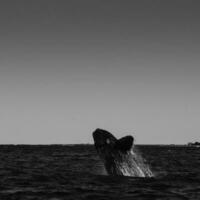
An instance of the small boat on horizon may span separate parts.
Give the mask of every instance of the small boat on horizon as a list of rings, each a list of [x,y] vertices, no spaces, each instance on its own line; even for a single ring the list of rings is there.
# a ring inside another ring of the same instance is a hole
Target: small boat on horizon
[[[188,146],[193,147],[200,147],[200,142],[193,142],[195,143],[190,142],[189,144],[188,142]]]

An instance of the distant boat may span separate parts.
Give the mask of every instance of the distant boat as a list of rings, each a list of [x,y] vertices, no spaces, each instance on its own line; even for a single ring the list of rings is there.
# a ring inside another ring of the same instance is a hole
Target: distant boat
[[[189,144],[188,142],[188,146],[195,147],[200,147],[200,142],[193,142],[195,143],[190,142]]]

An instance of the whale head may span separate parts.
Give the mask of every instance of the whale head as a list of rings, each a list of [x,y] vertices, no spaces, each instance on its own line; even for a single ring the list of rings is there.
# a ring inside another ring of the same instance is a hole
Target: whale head
[[[132,136],[127,136],[120,139],[119,140],[114,137],[111,133],[105,130],[101,129],[96,129],[93,133],[93,137],[95,146],[97,151],[101,158],[110,158],[110,156],[114,153],[118,153],[119,151],[124,152],[124,153],[132,149],[134,139],[133,138]]]

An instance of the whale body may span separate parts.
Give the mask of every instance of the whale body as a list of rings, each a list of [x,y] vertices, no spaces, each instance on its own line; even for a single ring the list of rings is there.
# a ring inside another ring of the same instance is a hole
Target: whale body
[[[131,135],[123,137],[120,139],[115,138],[111,133],[105,130],[101,129],[96,129],[93,133],[94,144],[96,149],[99,156],[103,162],[106,170],[109,175],[133,176],[136,177],[152,177],[153,175],[148,165],[144,163],[143,159],[138,153],[135,149],[134,144],[133,146],[134,140],[134,139]]]

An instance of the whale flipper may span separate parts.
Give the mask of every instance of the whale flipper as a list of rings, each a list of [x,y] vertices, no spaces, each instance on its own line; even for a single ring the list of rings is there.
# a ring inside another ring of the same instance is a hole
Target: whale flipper
[[[126,136],[124,137],[120,138],[122,139],[117,140],[115,144],[115,148],[116,148],[122,151],[128,151],[132,148],[134,139],[133,138],[132,136]]]

